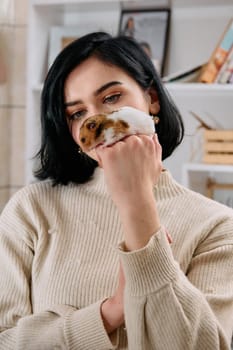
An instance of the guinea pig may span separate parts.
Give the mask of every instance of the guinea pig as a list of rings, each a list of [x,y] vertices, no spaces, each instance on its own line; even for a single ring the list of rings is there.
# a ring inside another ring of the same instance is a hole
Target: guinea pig
[[[98,146],[109,146],[115,143],[125,137],[131,135],[136,134],[140,134],[153,135],[155,132],[155,124],[152,117],[146,113],[131,107],[124,107],[109,114],[101,114],[92,116],[85,120],[82,125],[80,129],[80,145],[81,149],[85,152],[89,151]]]

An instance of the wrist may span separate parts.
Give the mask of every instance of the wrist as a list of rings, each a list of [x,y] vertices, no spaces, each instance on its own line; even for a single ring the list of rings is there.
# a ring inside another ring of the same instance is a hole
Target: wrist
[[[153,198],[149,198],[144,202],[136,203],[129,208],[125,208],[125,210],[120,211],[120,215],[124,233],[124,238],[125,246],[126,250],[131,251],[137,250],[142,248],[147,245],[151,237],[159,230],[161,225],[159,215],[157,209],[156,203],[154,197]]]
[[[139,192],[138,189],[134,191],[136,192],[131,193],[127,193],[123,196],[120,197],[120,201],[117,203],[117,207],[120,213],[120,214],[125,215],[123,214],[130,215],[135,215],[135,213],[139,212],[139,214],[142,210],[146,210],[149,206],[151,208],[155,208],[156,207],[156,203],[153,191],[153,189],[145,191],[145,189]]]

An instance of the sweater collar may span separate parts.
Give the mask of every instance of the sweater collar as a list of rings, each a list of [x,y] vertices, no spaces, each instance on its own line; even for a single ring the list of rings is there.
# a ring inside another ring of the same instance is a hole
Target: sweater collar
[[[175,196],[184,192],[185,188],[183,187],[175,181],[171,174],[168,170],[163,170],[159,178],[158,182],[154,187],[154,191],[156,199],[161,200]],[[97,193],[101,193],[108,196],[108,192],[105,180],[103,168],[97,167],[91,180],[83,185],[88,192]]]
[[[164,169],[161,174],[159,178],[158,182],[154,187],[154,191],[156,199],[162,200],[168,198],[184,193],[186,190],[183,186],[176,182],[169,171],[165,169]]]

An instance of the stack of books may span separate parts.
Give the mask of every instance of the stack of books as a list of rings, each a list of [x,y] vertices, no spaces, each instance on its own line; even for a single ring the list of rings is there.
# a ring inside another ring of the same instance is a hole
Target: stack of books
[[[229,84],[233,84],[233,17],[228,24],[211,56],[208,61],[203,64],[181,71],[162,77],[162,81],[165,83],[175,82],[190,83],[214,83]]]
[[[207,83],[216,83],[233,84],[233,17],[228,24],[221,37],[208,62],[204,65],[198,78],[198,82]]]

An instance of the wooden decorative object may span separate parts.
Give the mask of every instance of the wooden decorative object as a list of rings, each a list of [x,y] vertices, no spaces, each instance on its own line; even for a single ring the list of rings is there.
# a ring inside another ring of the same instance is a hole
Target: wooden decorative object
[[[204,129],[204,147],[203,162],[211,164],[233,164],[233,130],[210,130]]]

